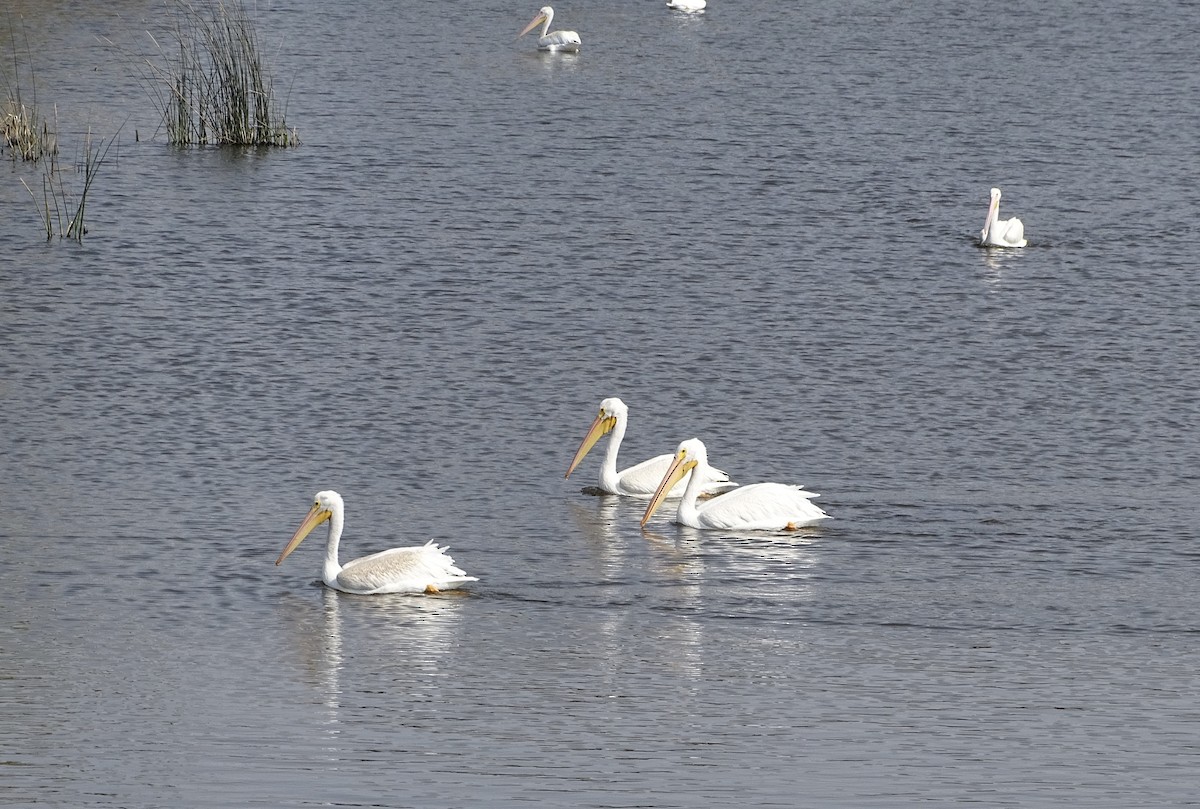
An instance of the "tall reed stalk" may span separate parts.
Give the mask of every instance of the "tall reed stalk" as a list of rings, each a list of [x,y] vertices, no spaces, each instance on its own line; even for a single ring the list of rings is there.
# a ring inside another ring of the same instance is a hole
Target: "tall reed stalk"
[[[161,113],[171,143],[179,145],[220,144],[294,146],[300,142],[295,129],[289,129],[274,97],[272,77],[260,50],[257,33],[240,0],[208,0],[207,7],[199,7],[184,0],[175,0],[177,15],[171,54],[150,34],[159,55],[159,62],[145,60],[154,89],[152,95]]]
[[[82,184],[77,193],[74,189],[75,184],[64,181],[64,176],[69,170],[60,168],[55,154],[49,157],[42,179],[41,197],[22,178],[21,182],[29,193],[37,209],[46,232],[47,240],[52,240],[56,232],[62,238],[71,238],[80,242],[87,231],[84,222],[89,192],[101,166],[105,163],[116,138],[93,145],[93,137],[90,128],[85,138],[83,157],[74,167],[75,174],[82,175]]]

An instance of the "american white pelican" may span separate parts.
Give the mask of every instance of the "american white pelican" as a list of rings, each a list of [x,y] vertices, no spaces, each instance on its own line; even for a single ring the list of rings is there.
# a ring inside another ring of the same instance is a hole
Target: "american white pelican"
[[[708,468],[706,446],[698,439],[689,439],[680,444],[671,464],[654,495],[641,521],[643,527],[665,499],[665,492],[675,485],[690,469],[692,476],[679,503],[675,523],[700,529],[791,530],[814,524],[829,517],[824,511],[811,502],[810,498],[818,496],[797,486],[774,483],[761,483],[742,486],[698,505],[695,481]]]
[[[435,594],[444,589],[455,589],[465,582],[478,580],[456,566],[444,547],[440,547],[431,541],[422,546],[394,548],[353,560],[342,566],[338,560],[338,548],[344,522],[344,506],[342,497],[334,490],[318,492],[306,517],[274,563],[278,566],[314,528],[326,521],[330,522],[322,579],[328,587],[353,594],[420,593]]]
[[[554,52],[578,52],[582,40],[577,32],[564,30],[549,32],[548,30],[553,18],[554,12],[551,6],[545,6],[540,9],[538,13],[522,31],[517,38],[519,38],[532,30],[541,22],[542,28],[538,41],[539,50]]]
[[[564,478],[570,475],[600,438],[608,433],[612,432],[600,470],[599,481],[601,490],[608,493],[645,499],[651,497],[674,457],[664,453],[617,473],[617,455],[627,427],[628,409],[623,400],[613,397],[600,402],[600,410],[576,452]],[[707,466],[705,472],[692,474],[688,481],[700,474],[700,493],[715,494],[736,487],[724,471]],[[682,496],[686,483],[681,482],[665,496],[672,497]]]
[[[1023,236],[1023,223],[1016,216],[1006,220],[998,220],[1001,192],[999,188],[991,188],[990,193],[990,203],[985,224],[981,232],[980,242],[982,246],[1013,247],[1025,247],[1027,242]]]
[[[668,0],[667,7],[670,9],[688,13],[692,13],[702,11],[706,8],[706,0]]]

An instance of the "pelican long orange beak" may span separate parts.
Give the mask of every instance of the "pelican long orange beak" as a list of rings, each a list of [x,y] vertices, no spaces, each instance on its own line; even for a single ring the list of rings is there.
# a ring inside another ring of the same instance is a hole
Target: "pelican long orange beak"
[[[671,465],[664,476],[653,496],[641,521],[641,527],[645,525],[666,498],[668,492],[686,475],[697,465],[695,460],[688,459],[686,449],[679,449]]]
[[[532,30],[546,19],[546,16],[543,12],[539,12],[522,31],[518,34],[516,38],[520,38]]]
[[[300,544],[313,529],[331,518],[332,512],[327,509],[323,509],[319,503],[314,503],[300,526],[291,538],[275,562],[277,566]]]
[[[618,418],[606,414],[605,410],[602,408],[590,427],[574,456],[564,478],[568,478],[575,469],[601,437],[610,432],[615,426]]]
[[[990,234],[991,224],[998,215],[998,209],[1001,198],[994,193],[991,197],[984,228],[981,239],[985,242]]]

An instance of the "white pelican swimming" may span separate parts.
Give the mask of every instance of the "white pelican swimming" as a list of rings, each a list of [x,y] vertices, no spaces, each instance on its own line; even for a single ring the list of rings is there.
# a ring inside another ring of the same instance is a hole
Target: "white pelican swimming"
[[[554,52],[578,52],[582,40],[577,32],[564,30],[549,32],[548,30],[553,18],[554,12],[551,6],[545,6],[540,9],[538,13],[522,31],[517,38],[519,38],[532,30],[541,22],[542,28],[538,41],[539,50]]]
[[[338,548],[344,522],[344,501],[336,491],[319,491],[311,508],[300,526],[282,551],[275,564],[279,565],[315,527],[326,521],[330,522],[322,579],[328,587],[353,594],[420,593],[437,594],[440,590],[457,588],[465,582],[478,580],[456,566],[444,547],[440,547],[431,541],[422,546],[394,548],[353,560],[342,566],[338,560]]]
[[[605,398],[600,404],[600,410],[574,456],[565,477],[570,475],[600,438],[608,433],[612,432],[600,470],[599,488],[606,493],[648,499],[654,494],[657,486],[674,459],[672,455],[666,454],[654,457],[622,471],[617,472],[617,455],[627,427],[628,409],[622,399]],[[706,466],[705,472],[691,474],[688,481],[700,474],[700,493],[713,494],[737,487],[723,470]],[[665,496],[677,497],[682,495],[686,483],[682,481]]]
[[[702,11],[706,8],[706,0],[668,0],[667,5],[669,9],[690,13]]]
[[[1013,247],[1025,247],[1027,242],[1023,236],[1023,224],[1020,219],[1015,217],[1005,220],[998,220],[1001,192],[999,188],[991,188],[990,193],[990,203],[984,227],[981,232],[980,242],[982,246]]]
[[[689,439],[680,444],[671,464],[654,495],[641,521],[643,527],[665,499],[665,492],[675,485],[690,469],[692,477],[679,503],[675,523],[700,529],[791,530],[814,524],[829,517],[824,511],[811,502],[810,498],[818,496],[797,486],[774,483],[761,483],[742,486],[698,505],[696,501],[699,492],[693,482],[708,468],[706,446],[698,439]]]

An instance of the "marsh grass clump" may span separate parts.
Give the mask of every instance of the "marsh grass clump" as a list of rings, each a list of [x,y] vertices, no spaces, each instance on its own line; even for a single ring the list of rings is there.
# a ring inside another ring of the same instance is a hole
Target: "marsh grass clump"
[[[46,156],[57,154],[57,141],[47,119],[40,113],[36,100],[36,84],[32,64],[32,56],[27,43],[25,50],[29,58],[28,69],[31,91],[31,99],[27,104],[21,90],[21,64],[18,58],[18,51],[15,28],[11,34],[14,81],[10,82],[6,79],[6,97],[0,103],[0,142],[7,148],[12,159],[35,162]]]
[[[46,232],[47,240],[51,240],[57,231],[60,238],[71,238],[80,242],[87,231],[84,221],[89,193],[101,167],[109,160],[109,152],[117,141],[115,137],[106,141],[94,142],[90,129],[86,135],[82,158],[71,168],[60,167],[56,155],[50,155],[43,173],[40,199],[38,194],[22,177],[21,182],[32,197]],[[72,172],[82,180],[75,182],[66,179]]]
[[[90,128],[86,134],[82,157],[70,168],[61,167],[58,160],[57,111],[55,106],[55,125],[52,129],[49,121],[40,113],[36,100],[36,83],[32,52],[27,43],[23,53],[27,62],[23,66],[15,29],[11,29],[13,64],[15,80],[10,82],[5,74],[6,97],[0,101],[0,149],[8,148],[13,160],[41,161],[42,173],[40,194],[22,177],[20,182],[30,194],[49,241],[57,233],[60,238],[71,238],[81,242],[87,230],[84,223],[89,195],[101,166],[108,162],[110,151],[117,139],[94,142]],[[28,104],[21,88],[21,77],[26,71],[29,75],[30,87]]]
[[[0,138],[7,147],[13,160],[37,161],[46,156],[57,154],[56,138],[50,129],[48,121],[33,107],[28,106],[20,101],[19,93],[14,96],[10,95],[0,106]]]
[[[152,36],[160,61],[145,60],[153,88],[152,95],[162,115],[170,142],[177,145],[200,145],[213,144],[294,146],[300,143],[295,129],[289,129],[274,97],[273,81],[261,50],[253,22],[239,0],[213,0],[204,8],[180,0],[176,0],[177,19],[173,34],[175,40],[167,50]]]

